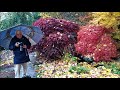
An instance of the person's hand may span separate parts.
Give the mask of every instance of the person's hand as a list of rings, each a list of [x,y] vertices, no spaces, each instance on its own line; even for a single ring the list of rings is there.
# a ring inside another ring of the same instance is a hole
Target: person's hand
[[[15,45],[17,47],[19,47],[19,42],[16,42]]]
[[[27,48],[27,46],[25,45],[23,45],[23,48]]]

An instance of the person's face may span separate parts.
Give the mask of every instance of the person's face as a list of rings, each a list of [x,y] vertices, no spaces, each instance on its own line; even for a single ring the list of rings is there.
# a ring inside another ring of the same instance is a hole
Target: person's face
[[[21,39],[22,37],[22,32],[17,32],[16,35],[17,38]]]

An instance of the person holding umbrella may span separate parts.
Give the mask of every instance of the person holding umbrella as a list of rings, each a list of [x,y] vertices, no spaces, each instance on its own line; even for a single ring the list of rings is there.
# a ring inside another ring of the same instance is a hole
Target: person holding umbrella
[[[26,77],[27,75],[27,62],[29,62],[30,61],[27,49],[29,49],[31,46],[31,44],[29,40],[24,36],[23,35],[21,30],[17,30],[16,33],[16,34],[11,40],[9,45],[9,49],[13,51],[14,55],[14,59],[15,73],[15,78],[20,78],[20,71],[22,65],[23,67],[23,77]]]
[[[20,24],[20,25],[13,26],[9,28],[5,29],[7,30],[0,31],[0,46],[4,48],[6,50],[12,50],[14,54],[14,58],[15,70],[15,78],[19,78],[20,76],[20,70],[21,66],[23,66],[24,76],[26,76],[25,78],[30,78],[25,75],[27,74],[27,62],[31,61],[30,60],[30,58],[32,62],[32,59],[29,57],[32,57],[28,55],[28,53],[27,49],[28,49],[32,46],[38,44],[36,43],[40,43],[40,42],[44,36],[44,34],[41,29],[41,28],[34,26],[32,26]]]

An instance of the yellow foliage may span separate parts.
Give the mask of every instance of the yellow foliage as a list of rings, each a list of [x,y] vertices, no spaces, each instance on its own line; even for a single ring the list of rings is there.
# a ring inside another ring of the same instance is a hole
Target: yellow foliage
[[[93,12],[92,14],[93,20],[89,23],[96,24],[97,24],[105,26],[106,28],[110,28],[118,25],[120,22],[118,19],[117,21],[117,17],[119,17],[120,16],[120,12]]]
[[[41,12],[40,15],[42,18],[46,18],[50,17],[55,18],[61,18],[60,12]]]
[[[43,18],[45,18],[52,17],[46,13],[40,13],[40,16]]]
[[[119,39],[120,41],[120,29],[119,31],[118,26],[120,23],[120,18],[119,20],[120,16],[120,12],[92,12],[91,15],[93,19],[90,21],[90,24],[96,25],[100,25],[106,27],[106,28],[110,28],[114,29],[114,31],[113,34],[114,32],[113,37],[115,39]]]

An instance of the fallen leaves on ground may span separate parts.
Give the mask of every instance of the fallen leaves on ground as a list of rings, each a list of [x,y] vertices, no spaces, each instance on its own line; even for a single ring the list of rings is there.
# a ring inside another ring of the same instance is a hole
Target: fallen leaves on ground
[[[4,61],[0,61],[0,67],[1,67],[5,65],[9,65],[13,64],[13,60],[8,60]]]
[[[15,76],[15,75],[14,71],[9,72],[11,71],[1,71],[0,74],[0,78],[14,78]]]
[[[109,65],[109,63],[112,63],[110,64],[114,63],[119,64],[119,62],[112,62],[107,63],[103,62],[95,63],[95,62],[91,64],[85,63],[87,62],[82,62],[77,65],[78,64],[74,61],[71,61],[67,62],[63,60],[59,60],[61,61],[54,61],[50,63],[44,63],[40,65],[36,66],[37,78],[120,78],[120,75],[119,74],[115,74],[112,72],[112,68],[108,68],[105,66],[104,65]],[[104,66],[94,67],[94,66],[98,64],[104,64],[102,65]],[[70,69],[71,67],[75,67],[73,68],[71,70],[73,69],[73,72],[70,71]]]

